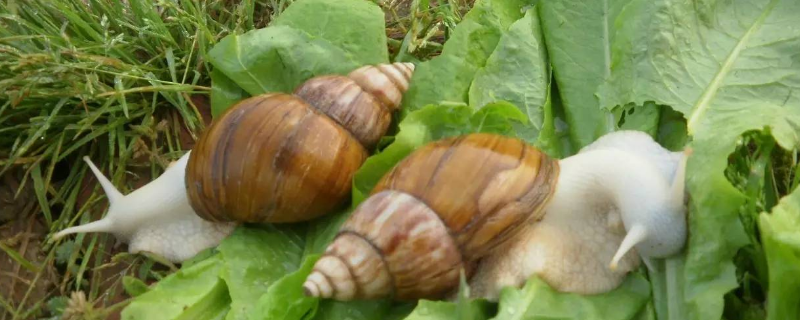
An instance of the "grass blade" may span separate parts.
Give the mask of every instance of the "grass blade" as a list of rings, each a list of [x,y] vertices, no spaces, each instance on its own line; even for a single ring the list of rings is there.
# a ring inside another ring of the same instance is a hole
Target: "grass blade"
[[[5,245],[4,241],[0,241],[0,250],[4,251],[7,255],[23,267],[28,270],[35,273],[40,272],[41,268],[35,265],[26,259],[15,250]]]
[[[52,224],[52,216],[49,203],[46,198],[46,192],[47,188],[42,177],[41,167],[38,163],[33,166],[33,170],[31,172],[34,185],[35,194],[39,203],[40,208],[44,214],[47,223],[48,229]]]
[[[49,128],[51,123],[64,105],[65,105],[67,101],[66,97],[58,101],[48,117],[31,136],[29,136],[7,161],[5,165],[1,171],[0,169],[0,174],[2,174],[9,168],[11,164],[15,162],[17,158],[25,154],[25,153],[33,144],[38,139],[42,137]]]

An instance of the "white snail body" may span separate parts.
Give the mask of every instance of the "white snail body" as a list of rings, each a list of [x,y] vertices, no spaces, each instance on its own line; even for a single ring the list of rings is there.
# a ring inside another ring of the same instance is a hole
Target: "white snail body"
[[[642,131],[624,130],[606,134],[590,144],[579,150],[579,154],[601,149],[608,149],[625,151],[644,158],[650,164],[655,165],[665,178],[671,181],[676,173],[681,161],[685,158],[685,152],[673,152],[663,147],[654,141],[652,137]]]
[[[128,244],[128,252],[135,253],[144,251],[156,254],[172,262],[181,262],[194,256],[201,251],[215,246],[233,231],[236,223],[215,223],[204,220],[195,213],[189,204],[186,190],[184,184],[186,164],[190,153],[187,153],[165,170],[163,174],[151,182],[127,195],[122,195],[88,158],[84,158],[106,193],[110,205],[107,214],[103,219],[83,225],[64,229],[53,236],[56,240],[73,233],[92,232],[110,232],[119,240]]]

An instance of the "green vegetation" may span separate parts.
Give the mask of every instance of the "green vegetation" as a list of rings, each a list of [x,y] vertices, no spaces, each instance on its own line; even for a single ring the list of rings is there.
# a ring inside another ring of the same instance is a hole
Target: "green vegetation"
[[[25,0],[0,0],[0,202],[0,257],[13,263],[0,262],[0,285],[11,284],[0,295],[1,318],[101,319],[118,314],[124,319],[547,319],[800,319],[800,238],[800,166],[797,159],[800,142],[800,2],[787,0],[754,0],[705,3],[665,0],[541,0],[415,1],[309,0],[282,1],[182,0]],[[471,132],[489,132],[518,137],[556,157],[569,156],[604,133],[616,129],[644,130],[673,151],[689,145],[694,151],[687,168],[687,187],[691,196],[689,241],[684,254],[657,262],[657,272],[636,271],[615,291],[591,297],[556,292],[534,277],[523,288],[506,288],[498,304],[465,299],[466,285],[456,301],[360,301],[345,303],[304,297],[299,285],[346,217],[385,172],[414,149],[436,139]],[[126,193],[149,181],[188,149],[213,116],[243,97],[271,91],[287,91],[314,75],[347,72],[363,64],[413,61],[418,66],[394,129],[355,177],[351,207],[304,224],[243,226],[221,244],[179,267],[155,257],[126,254],[108,234],[89,234],[54,243],[48,234],[101,217],[106,206],[80,158],[86,154]]]

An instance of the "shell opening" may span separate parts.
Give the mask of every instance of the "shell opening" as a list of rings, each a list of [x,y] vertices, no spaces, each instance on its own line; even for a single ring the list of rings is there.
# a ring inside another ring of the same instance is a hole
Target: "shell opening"
[[[308,297],[319,297],[320,293],[318,288],[314,282],[307,280],[303,285],[303,287],[304,295]]]

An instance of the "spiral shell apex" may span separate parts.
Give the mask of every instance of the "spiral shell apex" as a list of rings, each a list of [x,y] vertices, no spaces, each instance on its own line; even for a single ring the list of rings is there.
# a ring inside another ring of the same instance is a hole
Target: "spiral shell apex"
[[[350,132],[365,148],[372,149],[387,130],[391,120],[391,114],[399,108],[403,94],[408,88],[410,79],[413,73],[414,65],[409,63],[397,63],[389,65],[367,66],[356,69],[346,76],[335,75],[312,78],[301,85],[293,93],[305,101],[314,101],[313,106],[328,116]]]
[[[270,93],[248,98],[227,109],[201,136],[189,160],[186,173],[186,184],[191,206],[200,217],[210,221],[267,222],[274,223],[306,221],[332,211],[349,196],[352,177],[390,125],[392,111],[398,109],[414,68],[411,64],[397,63],[358,68],[346,76],[331,75],[312,78],[300,85],[292,94]]]
[[[460,270],[464,269],[469,277],[477,261],[528,225],[542,218],[545,206],[554,190],[558,167],[557,162],[519,140],[495,135],[475,134],[434,142],[415,151],[387,173],[373,190],[373,194],[355,209],[304,284],[305,294],[341,300],[366,299],[391,296],[398,300],[440,297],[457,287]]]

